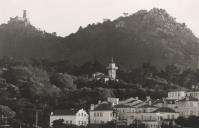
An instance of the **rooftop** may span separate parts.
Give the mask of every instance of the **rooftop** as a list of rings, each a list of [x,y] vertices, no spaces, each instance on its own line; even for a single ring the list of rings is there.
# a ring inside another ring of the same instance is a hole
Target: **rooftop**
[[[199,99],[196,98],[191,96],[186,96],[186,97],[180,100],[178,100],[178,102],[191,101],[199,101]]]
[[[176,92],[183,91],[184,92],[185,90],[185,92],[190,90],[189,89],[181,87],[181,88],[169,90],[169,92]]]
[[[53,115],[76,115],[77,111],[77,110],[72,109],[68,110],[70,109],[66,109],[62,110],[55,110],[53,113]]]
[[[119,105],[115,105],[114,108],[131,108],[131,106],[129,105],[121,104],[117,104]]]
[[[141,108],[159,108],[156,106],[145,104],[145,105],[138,107]]]
[[[176,113],[173,109],[165,107],[160,107],[162,108],[159,108],[152,112],[153,113],[161,112],[170,113]]]
[[[98,104],[94,109],[94,111],[109,111],[113,110],[113,108],[111,104],[109,103],[100,103],[102,104]]]
[[[159,99],[155,100],[152,104],[153,105],[155,105],[159,103],[164,103],[163,99]]]

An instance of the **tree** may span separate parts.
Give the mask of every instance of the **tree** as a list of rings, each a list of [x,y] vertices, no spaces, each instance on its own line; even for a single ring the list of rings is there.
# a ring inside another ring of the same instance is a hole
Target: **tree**
[[[179,79],[179,78],[181,71],[177,66],[173,65],[167,65],[165,69],[165,71],[163,77],[164,78],[166,78],[169,82],[178,83]]]
[[[64,120],[62,119],[58,119],[60,120],[54,120],[53,123],[52,127],[55,128],[64,128]]]
[[[10,67],[3,75],[6,79],[9,82],[15,85],[22,84],[20,83],[27,82],[36,82],[34,81],[45,83],[43,82],[47,82],[49,81],[49,77],[47,72],[42,69],[36,68],[37,67],[27,66],[12,66],[14,67]]]
[[[58,87],[62,89],[75,89],[76,87],[75,83],[74,85],[74,81],[72,77],[73,76],[68,75],[70,74],[64,73],[57,73],[51,77],[51,83],[56,85]]]
[[[179,117],[176,121],[175,120],[176,124],[180,125],[184,127],[197,128],[198,128],[199,124],[199,117],[193,116],[191,116],[187,118],[181,117]]]
[[[14,111],[7,106],[0,105],[0,115],[3,115],[9,118],[14,118],[16,114]]]

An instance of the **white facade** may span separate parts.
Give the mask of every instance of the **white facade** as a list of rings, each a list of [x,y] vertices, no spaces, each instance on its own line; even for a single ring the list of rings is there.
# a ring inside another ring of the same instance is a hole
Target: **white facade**
[[[161,124],[161,121],[164,120],[169,120],[167,119],[173,120],[177,119],[179,117],[179,113],[175,112],[151,112],[147,113],[132,113],[132,115],[129,115],[128,119],[127,120],[127,124],[129,125],[133,123],[135,123],[135,121],[139,121],[141,123],[145,124],[147,128],[160,128]]]
[[[186,91],[182,91],[181,90],[177,91],[174,91],[168,92],[168,98],[167,99],[179,100],[185,97],[186,95]]]
[[[86,126],[88,123],[88,115],[86,111],[82,109],[78,110],[76,113],[72,114],[64,115],[60,114],[56,114],[56,112],[54,113],[52,112],[50,116],[50,127],[52,127],[53,123],[53,121],[61,119],[63,119],[65,124],[71,124],[79,126],[83,125],[81,126]]]
[[[112,112],[114,111],[108,110],[110,111],[106,110],[103,111],[104,110],[102,110],[100,111],[90,111],[90,124],[102,124],[115,120],[115,118],[116,118],[114,113]]]
[[[125,106],[117,106],[113,109],[115,109],[117,115],[117,119],[120,120],[126,120],[127,119],[129,114],[134,113],[136,112],[136,108],[135,107]]]
[[[177,106],[176,111],[178,111],[180,114],[180,116],[187,117],[195,115],[193,116],[199,116],[199,100],[197,99],[193,99],[193,97],[186,97],[182,100],[180,100],[177,102]]]
[[[189,91],[188,93],[187,91],[187,96],[191,96],[196,98],[199,99],[199,91]]]

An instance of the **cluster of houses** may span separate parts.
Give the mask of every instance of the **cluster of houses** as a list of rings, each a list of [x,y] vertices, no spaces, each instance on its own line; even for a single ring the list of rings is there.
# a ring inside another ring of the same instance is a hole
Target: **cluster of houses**
[[[192,91],[183,89],[173,90],[168,92],[168,97],[160,99],[151,99],[149,95],[145,100],[142,100],[137,97],[133,98],[129,98],[125,100],[120,101],[119,98],[113,98],[109,97],[107,100],[102,102],[100,101],[96,104],[91,104],[90,109],[87,111],[83,109],[77,110],[58,110],[51,112],[50,119],[50,126],[52,127],[54,121],[59,119],[63,119],[65,124],[71,124],[79,126],[96,125],[100,125],[105,124],[108,122],[114,121],[118,125],[125,125],[125,126],[133,124],[144,124],[148,128],[160,128],[162,124],[173,124],[175,119],[181,116],[186,118],[190,116],[199,116],[199,92],[198,88],[194,88]],[[93,78],[96,80],[101,80],[105,82],[110,81],[108,80],[114,81],[118,81],[116,78],[116,72],[118,68],[112,59],[111,63],[107,66],[108,75],[103,74],[98,72],[93,74]]]
[[[118,125],[129,125],[133,123],[140,123],[144,124],[148,128],[160,128],[163,123],[167,124],[174,123],[174,120],[181,116],[186,118],[190,116],[199,116],[199,91],[194,90],[190,91],[184,90],[175,90],[168,92],[168,97],[160,99],[152,99],[148,96],[145,100],[141,100],[137,97],[119,101],[119,98],[107,98],[107,100],[102,102],[100,101],[96,104],[91,104],[89,111],[82,109],[76,111],[72,110],[58,110],[51,113],[50,118],[50,126],[52,126],[54,120],[63,119],[66,124],[73,124],[79,126],[84,125],[82,126],[87,126],[88,124],[95,125],[99,125],[104,124],[108,122],[113,121]]]

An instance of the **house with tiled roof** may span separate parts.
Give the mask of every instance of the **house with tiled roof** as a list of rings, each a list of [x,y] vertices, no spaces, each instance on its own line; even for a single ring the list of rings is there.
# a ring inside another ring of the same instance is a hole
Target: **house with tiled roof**
[[[133,123],[135,123],[135,121],[137,121],[143,124],[148,128],[161,128],[162,121],[163,122],[168,122],[166,123],[173,121],[179,117],[179,113],[174,111],[173,109],[164,107],[160,107],[162,108],[157,108],[157,109],[151,112],[141,112],[135,113],[131,115],[130,114],[128,118],[127,119],[127,124],[129,125]]]
[[[168,92],[168,96],[167,99],[174,100],[179,100],[185,97],[187,93],[188,90],[189,92],[189,89],[183,88],[178,88],[180,89],[175,89],[171,90]]]
[[[109,102],[97,102],[99,103],[95,105],[93,104],[91,105],[90,110],[90,124],[104,124],[108,122],[112,121],[116,119],[116,113],[115,113],[113,108],[113,104]]]
[[[181,116],[187,117],[192,116],[199,116],[199,99],[196,98],[191,96],[186,96],[186,97],[180,100],[178,100],[176,104],[177,104],[176,111],[177,111],[179,112]]]
[[[50,127],[52,127],[54,121],[56,120],[63,119],[65,124],[68,124],[80,126],[87,126],[88,122],[88,116],[87,112],[83,109],[76,110],[72,109],[66,109],[62,110],[56,110],[53,112],[51,112],[50,119]]]
[[[196,98],[199,99],[199,89],[195,89],[193,90],[187,91],[187,96],[191,96]]]
[[[164,99],[156,99],[152,104],[153,106],[162,107],[166,104],[166,100]]]
[[[141,112],[146,113],[144,112],[148,113],[153,111],[157,109],[158,109],[158,107],[153,105],[150,103],[151,104],[146,104],[141,106],[137,108],[136,112],[140,112],[143,113]]]
[[[114,108],[115,111],[117,115],[117,119],[120,120],[126,120],[128,116],[129,113],[133,113],[136,112],[136,108],[129,105],[123,104],[117,104],[119,105],[115,105]]]

